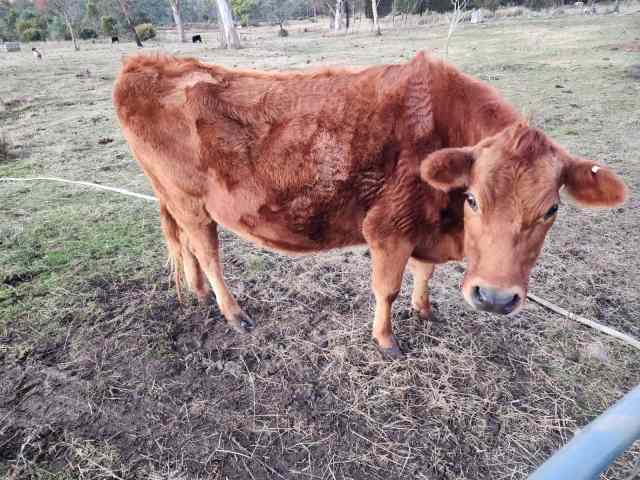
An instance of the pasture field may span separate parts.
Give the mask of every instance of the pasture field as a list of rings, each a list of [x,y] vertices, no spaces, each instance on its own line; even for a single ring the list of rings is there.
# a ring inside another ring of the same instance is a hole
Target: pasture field
[[[640,381],[640,352],[530,303],[512,320],[469,310],[458,287],[465,266],[455,263],[439,267],[431,282],[434,318],[424,324],[410,314],[408,276],[395,306],[396,333],[409,358],[403,362],[382,362],[370,339],[373,299],[369,286],[369,257],[363,248],[292,259],[258,249],[225,232],[222,240],[227,281],[243,307],[260,325],[253,335],[241,337],[224,324],[216,307],[198,306],[190,297],[180,306],[169,278],[156,203],[64,184],[0,182],[0,477],[50,479],[417,479],[428,480],[523,479],[585,424]],[[583,211],[565,201],[530,282],[531,291],[570,310],[640,337],[640,202],[640,81],[629,74],[631,65],[640,63],[640,15],[534,18],[464,26],[454,35],[448,59],[463,69],[491,83],[571,152],[606,162],[624,177],[632,193],[626,206],[608,211]],[[152,193],[119,132],[110,96],[122,55],[135,52],[134,44],[83,43],[77,53],[66,43],[43,44],[44,61],[36,63],[29,50],[0,56],[0,128],[11,144],[13,157],[0,162],[0,176],[58,176]],[[386,31],[378,38],[365,31],[340,37],[324,33],[325,26],[293,24],[288,38],[277,38],[276,28],[260,27],[241,31],[245,48],[239,51],[219,50],[215,32],[204,32],[204,46],[183,45],[164,39],[148,43],[144,51],[162,50],[229,66],[270,69],[405,62],[422,48],[442,55],[445,26],[425,26]],[[638,443],[601,477],[612,480],[639,478],[640,447]]]

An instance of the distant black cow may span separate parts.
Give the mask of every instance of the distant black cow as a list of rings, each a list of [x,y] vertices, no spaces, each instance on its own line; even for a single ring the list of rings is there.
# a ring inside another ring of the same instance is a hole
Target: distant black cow
[[[115,43],[119,43],[119,39],[118,36],[112,36],[111,38],[111,42],[112,44]]]
[[[200,34],[196,35],[193,35],[192,38],[192,43],[202,43],[202,38]]]

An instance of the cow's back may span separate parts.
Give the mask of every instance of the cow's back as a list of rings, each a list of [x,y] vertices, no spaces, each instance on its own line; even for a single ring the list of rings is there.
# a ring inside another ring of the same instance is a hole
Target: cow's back
[[[126,63],[116,82],[114,100],[125,134],[135,156],[151,180],[158,195],[180,217],[198,203],[217,222],[246,237],[268,246],[292,252],[326,249],[362,242],[360,225],[369,204],[394,168],[399,148],[394,139],[394,128],[401,112],[394,93],[385,90],[400,73],[400,66],[377,67],[359,72],[341,71],[274,74],[237,71],[202,64],[196,61],[161,57],[135,57]]]

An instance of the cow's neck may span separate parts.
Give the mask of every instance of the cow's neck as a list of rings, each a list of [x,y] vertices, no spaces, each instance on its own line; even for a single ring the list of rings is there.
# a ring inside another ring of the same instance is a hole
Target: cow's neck
[[[433,66],[436,80],[432,86],[435,102],[434,108],[436,128],[445,147],[460,147],[474,145],[483,139],[493,135],[497,133],[507,126],[522,118],[511,105],[501,97],[494,88],[472,77],[461,72],[454,67],[444,62],[438,62]]]
[[[438,142],[442,147],[462,147],[475,145],[481,140],[497,133],[509,125],[521,119],[520,115],[490,86],[459,71],[452,66],[442,62],[436,61],[431,63],[432,73],[433,116]],[[414,251],[414,256],[430,262],[438,263],[451,260],[461,260],[464,255],[464,221],[463,210],[464,198],[458,190],[439,197],[440,203],[440,229],[428,228]]]

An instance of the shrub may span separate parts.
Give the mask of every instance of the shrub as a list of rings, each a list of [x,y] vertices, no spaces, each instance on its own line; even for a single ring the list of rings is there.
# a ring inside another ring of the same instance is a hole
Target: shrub
[[[500,9],[496,11],[496,17],[501,18],[516,17],[524,15],[525,11],[523,7],[518,6],[516,7],[509,7]]]
[[[37,28],[28,28],[22,32],[20,36],[21,40],[25,42],[44,41],[46,36],[44,32]]]
[[[542,10],[543,8],[552,6],[553,2],[549,0],[526,0],[525,5],[530,9],[536,11]]]
[[[20,16],[20,20],[16,21],[15,27],[18,34],[22,34],[25,30],[30,29],[38,29],[42,31],[42,32],[46,32],[48,28],[47,19],[43,16],[39,17],[35,16],[28,16],[27,18],[23,18],[25,12],[22,13],[24,14]]]
[[[110,36],[117,34],[116,20],[110,16],[101,16],[101,29],[104,34]]]
[[[36,22],[34,20],[30,19],[28,20],[21,20],[16,23],[16,29],[19,35],[22,35],[25,30],[37,28]]]
[[[98,36],[95,30],[91,28],[82,28],[79,32],[78,34],[79,38],[84,40],[97,38]]]
[[[231,0],[231,8],[234,15],[240,20],[240,24],[244,27],[249,26],[249,18],[258,15],[259,3],[255,0]]]
[[[144,23],[136,26],[135,29],[141,41],[149,40],[156,37],[156,33],[155,29],[151,23]]]
[[[474,0],[474,2],[475,6],[481,9],[486,9],[492,12],[495,12],[500,6],[500,0]]]

